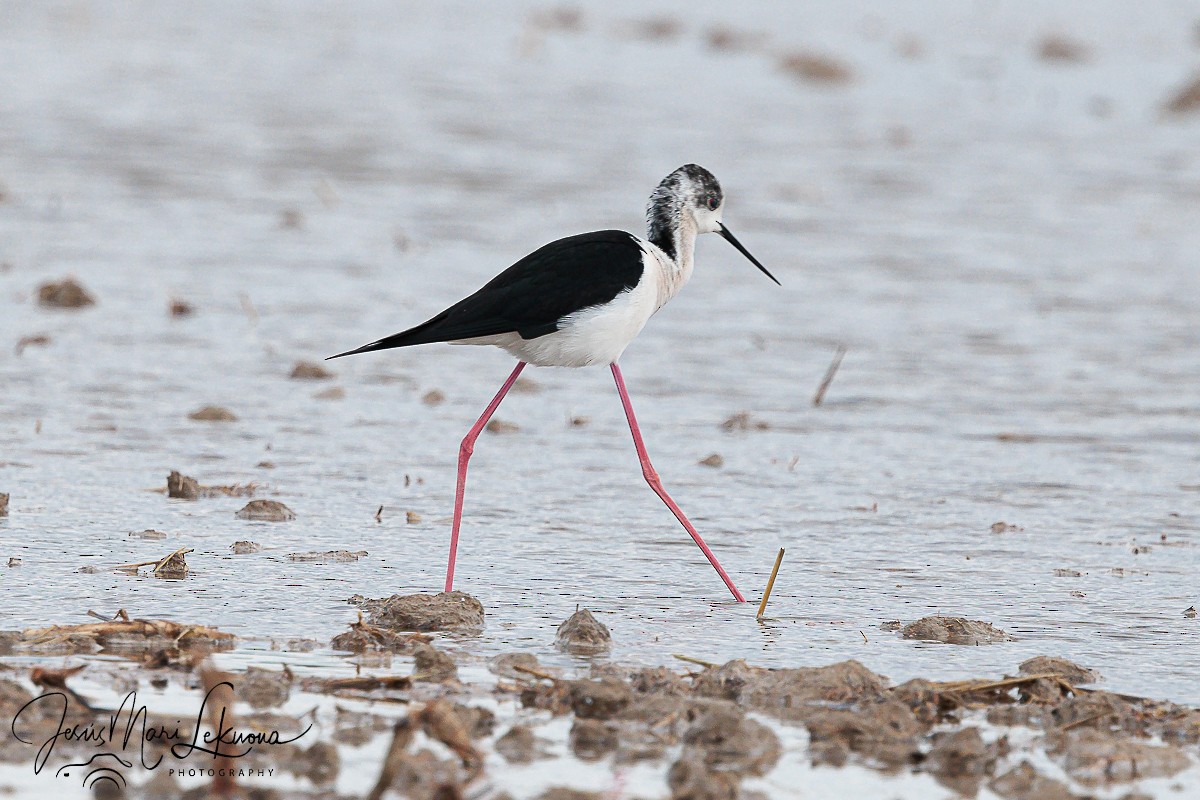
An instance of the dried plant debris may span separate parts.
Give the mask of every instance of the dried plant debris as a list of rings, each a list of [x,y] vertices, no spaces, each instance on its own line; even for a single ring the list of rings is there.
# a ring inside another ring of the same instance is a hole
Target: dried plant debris
[[[188,418],[194,421],[213,422],[220,422],[220,423],[237,421],[237,416],[230,410],[222,406],[208,405],[188,414]]]
[[[292,562],[327,563],[345,563],[354,562],[367,555],[368,551],[358,551],[336,550],[334,551],[291,553],[286,556]]]
[[[259,543],[247,540],[241,540],[233,543],[230,548],[234,555],[256,554],[263,550],[263,546]]]
[[[335,374],[318,363],[307,361],[301,361],[296,363],[289,376],[292,380],[329,380],[335,378]]]
[[[189,553],[193,552],[193,548],[181,548],[158,560],[119,565],[116,569],[120,571],[135,573],[142,567],[153,566],[153,573],[156,577],[177,579],[187,577],[189,570],[185,556]]]
[[[9,512],[10,495],[7,493],[0,493],[0,517],[7,516]]]
[[[86,653],[100,649],[122,651],[142,651],[172,647],[188,647],[199,645],[224,648],[232,646],[235,640],[234,635],[201,625],[187,625],[165,620],[132,619],[122,610],[115,619],[76,625],[53,626],[16,632],[0,632],[0,653]]]
[[[475,597],[456,591],[450,593],[398,595],[380,599],[369,599],[358,595],[349,598],[349,602],[367,612],[370,624],[397,631],[471,630],[482,628],[484,624],[484,610],[482,605]]]
[[[95,305],[95,299],[88,291],[72,278],[67,278],[61,281],[47,283],[40,286],[38,290],[38,305],[49,308],[59,308],[76,309]]]
[[[272,500],[259,499],[251,501],[236,513],[237,517],[245,520],[278,522],[296,520],[296,514],[283,503]]]
[[[956,617],[932,616],[923,618],[904,627],[901,633],[903,638],[946,643],[960,645],[983,645],[1012,640],[1010,635],[988,623]]]
[[[579,609],[559,626],[556,633],[555,642],[557,647],[568,652],[579,654],[597,653],[607,651],[611,646],[611,635],[607,628],[586,609]]]

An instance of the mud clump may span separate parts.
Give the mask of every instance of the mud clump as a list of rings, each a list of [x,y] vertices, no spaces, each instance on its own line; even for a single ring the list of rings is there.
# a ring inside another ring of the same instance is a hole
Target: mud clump
[[[486,432],[494,434],[508,434],[517,432],[521,429],[517,424],[503,420],[498,419],[494,419],[486,424]]]
[[[297,515],[283,503],[277,501],[260,499],[251,501],[234,515],[240,519],[258,521],[281,522],[295,520]]]
[[[289,699],[293,677],[288,672],[270,670],[257,667],[249,667],[243,675],[234,679],[236,693],[238,698],[245,701],[254,708],[271,708],[283,705]]]
[[[712,770],[705,764],[702,753],[695,750],[685,749],[678,760],[668,769],[667,782],[672,800],[736,800],[741,795],[737,776]]]
[[[484,624],[484,608],[476,598],[462,592],[455,591],[450,593],[398,595],[382,599],[369,599],[358,596],[350,598],[350,602],[368,613],[371,624],[397,631],[473,630],[482,628]]]
[[[536,736],[528,726],[518,724],[512,726],[507,732],[496,740],[495,748],[509,763],[518,764],[524,764],[529,763],[539,756]]]
[[[294,774],[303,776],[318,786],[332,783],[336,778],[340,770],[340,758],[336,746],[328,742],[316,742],[308,749],[297,752],[290,766],[290,770]]]
[[[576,654],[592,654],[607,651],[611,646],[611,635],[607,628],[601,623],[586,609],[580,609],[559,626],[556,633],[555,644],[559,649]]]
[[[498,676],[513,679],[526,679],[531,672],[545,672],[546,670],[540,666],[538,659],[530,653],[518,652],[500,654],[490,659],[488,663],[488,669]],[[551,670],[551,674],[557,673]]]
[[[76,309],[95,305],[95,298],[71,277],[58,282],[52,282],[41,285],[38,290],[38,302],[42,307],[53,308]]]
[[[830,86],[847,84],[853,80],[853,71],[847,64],[830,56],[812,53],[794,53],[781,58],[780,67],[784,72],[809,84]]]
[[[1035,54],[1042,61],[1051,63],[1068,64],[1077,64],[1086,62],[1090,56],[1090,51],[1087,45],[1058,34],[1051,34],[1043,37],[1037,44],[1035,48]]]
[[[331,642],[331,647],[336,650],[352,652],[363,652],[375,650],[395,652],[409,652],[419,643],[429,644],[430,638],[422,634],[399,634],[393,631],[375,626],[363,621],[360,614],[359,621],[350,624],[350,630],[335,636]]]
[[[6,493],[0,493],[0,517],[7,516],[8,514],[10,495]]]
[[[196,500],[201,498],[224,497],[246,497],[253,496],[258,489],[258,485],[254,483],[212,486],[202,485],[194,478],[182,474],[176,470],[172,470],[167,479],[167,494],[170,499]]]
[[[1197,76],[1177,91],[1166,103],[1165,109],[1168,113],[1178,115],[1200,112],[1200,76]]]
[[[19,711],[34,698],[21,684],[6,678],[0,678],[0,713],[7,719],[14,719]]]
[[[570,730],[568,742],[573,753],[582,760],[589,761],[599,760],[616,750],[619,743],[618,730],[616,724],[595,719],[577,718]]]
[[[1017,767],[990,781],[988,785],[991,790],[1007,800],[1082,800],[1064,784],[1054,779],[1042,775],[1027,761],[1022,761]]]
[[[446,399],[445,393],[435,389],[427,392],[423,395],[421,399],[424,404],[432,406],[441,405]]]
[[[1127,782],[1139,778],[1171,777],[1189,767],[1191,762],[1187,755],[1177,747],[1152,744],[1115,736],[1107,731],[1076,729],[1052,736],[1047,743],[1047,750],[1071,777],[1087,785],[1102,785],[1114,782]]]
[[[970,797],[977,795],[982,782],[994,773],[997,759],[1004,754],[1001,747],[985,745],[977,727],[967,727],[959,730],[935,733],[931,738],[932,746],[921,765],[922,771],[931,773],[939,783],[962,795]]]
[[[731,416],[719,425],[726,432],[744,432],[754,430],[759,431],[768,430],[770,426],[767,422],[757,419],[748,412],[740,412]]]
[[[707,669],[695,680],[695,693],[701,696],[725,699],[744,704],[753,709],[785,719],[804,719],[813,703],[845,703],[882,698],[888,686],[887,680],[854,660],[816,668],[765,669],[751,666],[739,659],[718,667]]]
[[[804,722],[810,733],[810,750],[813,763],[843,766],[851,753],[856,754],[870,765],[889,770],[916,763],[920,757],[921,738],[927,729],[917,718],[911,709],[896,699],[881,702],[865,704],[854,710],[819,708],[811,710]]]
[[[227,408],[219,406],[209,405],[201,408],[189,414],[188,418],[194,421],[226,423],[237,421],[237,416]]]
[[[128,535],[132,538],[136,538],[148,540],[161,540],[167,538],[167,534],[163,532],[152,529],[146,529],[139,532],[132,532]]]
[[[313,399],[335,401],[345,399],[346,393],[343,387],[335,386],[318,392],[313,395]]]
[[[744,776],[764,777],[775,765],[782,754],[782,746],[776,734],[763,724],[749,718],[734,704],[722,701],[714,701],[688,709],[686,716],[691,722],[683,736],[684,744],[702,751],[704,764],[711,768]]]
[[[958,645],[983,645],[1012,640],[1009,635],[988,623],[955,617],[932,616],[923,618],[904,627],[901,633],[903,638],[939,642]]]
[[[713,453],[708,456],[698,461],[698,465],[706,466],[714,468],[721,468],[724,464],[724,459],[719,453]]]
[[[328,370],[318,363],[306,361],[301,361],[296,363],[289,376],[293,380],[329,380],[334,378],[335,374]]]
[[[347,563],[356,562],[361,558],[368,555],[368,551],[358,551],[336,550],[335,551],[291,553],[287,555],[288,560],[295,562],[301,562],[325,564],[334,563]]]
[[[426,643],[416,642],[413,647],[414,667],[413,680],[423,680],[431,682],[443,682],[457,678],[457,665],[452,657]]]
[[[230,548],[234,555],[238,555],[255,554],[261,552],[263,548],[261,544],[253,541],[245,540],[241,540],[233,543]]]
[[[200,485],[196,479],[182,474],[173,469],[169,474],[167,480],[167,492],[169,498],[189,500],[197,500],[200,496]]]
[[[609,719],[621,712],[634,698],[632,689],[622,681],[612,678],[607,678],[602,680],[578,680],[570,683],[569,698],[572,710],[578,718]]]
[[[1073,685],[1095,683],[1102,679],[1098,672],[1081,666],[1064,658],[1045,656],[1037,656],[1021,663],[1018,668],[1020,674],[1027,675],[1054,674],[1060,676],[1069,683]]]

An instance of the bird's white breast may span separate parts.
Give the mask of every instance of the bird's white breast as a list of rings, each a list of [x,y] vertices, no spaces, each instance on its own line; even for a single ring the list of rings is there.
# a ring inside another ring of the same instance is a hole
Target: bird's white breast
[[[680,289],[690,275],[690,268],[682,275],[673,263],[655,245],[638,241],[643,250],[643,272],[638,283],[606,303],[582,309],[566,316],[560,321],[558,331],[527,341],[515,333],[469,340],[463,343],[497,345],[522,361],[541,366],[577,367],[607,365],[617,361],[655,312]]]

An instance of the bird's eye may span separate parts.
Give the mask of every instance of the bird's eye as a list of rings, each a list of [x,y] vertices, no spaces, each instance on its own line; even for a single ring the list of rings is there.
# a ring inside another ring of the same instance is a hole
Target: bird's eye
[[[709,195],[706,201],[707,209],[714,211],[719,207],[720,201],[718,197],[714,195]]]

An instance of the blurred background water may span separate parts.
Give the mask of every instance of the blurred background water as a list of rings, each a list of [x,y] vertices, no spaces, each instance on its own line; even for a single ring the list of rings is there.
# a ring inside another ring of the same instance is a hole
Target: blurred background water
[[[693,283],[653,320],[622,361],[651,454],[667,485],[745,592],[756,601],[778,547],[789,548],[765,624],[729,602],[720,581],[643,481],[607,370],[534,370],[496,415],[520,429],[481,438],[472,466],[456,587],[480,597],[490,614],[484,634],[450,643],[469,656],[525,647],[552,661],[553,627],[582,603],[613,628],[618,659],[667,664],[671,653],[788,666],[855,658],[896,680],[1000,674],[1033,654],[1064,655],[1103,672],[1111,689],[1196,703],[1200,624],[1181,612],[1197,603],[1200,375],[1200,115],[1167,107],[1200,67],[1200,14],[1191,3],[658,4],[619,1],[573,8],[531,3],[183,4],[7,3],[0,7],[0,489],[12,494],[10,517],[0,519],[0,561],[3,628],[84,621],[87,609],[216,625],[246,638],[248,660],[271,661],[261,639],[330,638],[355,616],[345,599],[441,588],[458,442],[513,365],[500,350],[432,346],[337,361],[327,383],[289,380],[292,367],[422,322],[546,240],[610,226],[641,232],[644,201],[660,178],[684,162],[703,163],[724,182],[729,226],[785,284],[778,289],[714,236],[701,240]],[[244,498],[169,501],[157,492],[171,468],[213,484],[257,481],[299,515],[292,523],[247,523],[234,517]],[[973,649],[907,642],[878,626],[937,612],[987,620],[1017,638]],[[157,558],[179,547],[195,548],[185,581],[121,575],[111,565]],[[37,286],[71,274],[96,297],[96,306],[72,311],[39,307]],[[366,549],[368,556],[348,564],[291,563],[289,552]],[[810,400],[838,344],[848,352],[821,408]],[[186,416],[207,403],[229,407],[237,421],[201,424]],[[230,543],[250,538],[266,549],[233,557]],[[722,422],[748,411],[749,430],[724,431]],[[149,527],[169,534],[162,542],[128,536]],[[171,317],[170,300],[191,303],[194,315]],[[696,463],[718,452],[722,468]]]

